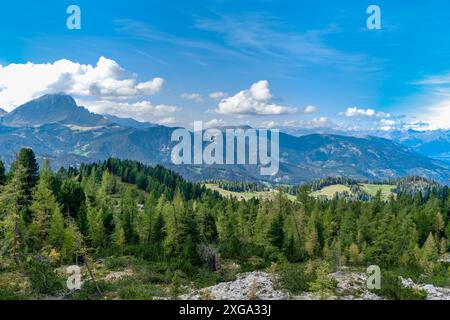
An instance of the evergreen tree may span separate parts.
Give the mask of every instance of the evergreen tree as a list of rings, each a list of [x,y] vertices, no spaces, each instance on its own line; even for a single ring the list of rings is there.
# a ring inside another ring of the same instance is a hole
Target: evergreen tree
[[[39,179],[39,167],[36,160],[35,155],[32,149],[26,148],[22,148],[20,151],[15,162],[13,163],[11,171],[12,169],[13,173],[19,165],[25,169],[25,192],[29,200],[31,200],[32,189],[36,186]]]
[[[329,298],[333,293],[333,292],[336,287],[336,281],[330,277],[331,270],[330,266],[327,261],[322,261],[317,268],[315,273],[317,278],[310,284],[310,291],[316,294],[321,300],[325,300]]]
[[[22,264],[24,249],[25,251],[26,239],[26,234],[25,223],[23,219],[25,213],[27,209],[26,204],[28,203],[27,199],[26,190],[28,181],[25,167],[19,162],[13,171],[11,180],[7,186],[5,187],[0,196],[0,203],[3,203],[0,224],[1,243],[2,253],[9,255],[13,258],[18,265]]]
[[[44,246],[48,237],[51,223],[51,219],[55,212],[61,210],[51,189],[50,175],[46,170],[41,173],[41,179],[37,187],[33,193],[33,201],[30,209],[32,213],[32,221],[30,227],[30,240],[33,242],[36,249]]]
[[[272,223],[269,232],[269,237],[273,246],[281,250],[283,248],[284,238],[284,232],[283,228],[284,222],[283,218],[281,214],[278,214],[276,218]]]
[[[6,183],[6,179],[7,180],[5,167],[3,162],[0,159],[0,186],[4,185]]]
[[[59,208],[56,208],[51,217],[49,234],[48,238],[48,242],[51,247],[61,251],[63,244],[64,240],[65,228],[64,218]]]

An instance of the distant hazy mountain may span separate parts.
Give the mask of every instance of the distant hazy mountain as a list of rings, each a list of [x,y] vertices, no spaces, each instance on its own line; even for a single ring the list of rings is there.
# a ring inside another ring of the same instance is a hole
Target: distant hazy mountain
[[[157,125],[147,122],[141,122],[136,120],[132,118],[122,118],[112,115],[104,115],[104,117],[112,122],[122,126],[127,127],[139,129],[142,129],[154,127]]]
[[[149,164],[162,164],[181,173],[187,178],[193,180],[216,179],[226,179],[242,181],[266,180],[293,184],[330,176],[344,176],[360,180],[384,180],[390,178],[414,175],[426,177],[450,185],[450,165],[419,154],[408,147],[387,139],[372,137],[355,137],[326,134],[312,134],[298,137],[283,133],[280,134],[280,148],[281,162],[279,174],[271,177],[260,176],[260,169],[256,166],[173,166],[170,161],[171,151],[175,143],[170,141],[171,134],[175,128],[142,124],[134,120],[99,116],[77,106],[74,100],[64,94],[40,98],[24,105],[4,117],[3,124],[0,128],[0,155],[7,164],[11,163],[15,153],[23,147],[32,147],[40,159],[49,158],[54,167],[76,165],[81,163],[101,160],[111,157],[136,160]]]
[[[2,117],[7,114],[7,113],[4,109],[0,108],[0,117]]]
[[[392,139],[402,144],[411,148],[420,154],[443,161],[450,162],[450,130],[420,131],[409,130],[405,132],[394,132],[391,136]]]
[[[392,140],[410,148],[420,154],[434,159],[444,161],[450,163],[450,130],[430,130],[426,131],[408,130],[400,130],[386,131],[381,130],[377,131],[370,131],[370,136],[375,136]],[[281,129],[282,131],[295,136],[302,136],[316,133],[341,135],[346,136],[360,136],[358,137],[368,136],[369,132],[359,131],[340,131],[329,128],[306,129],[287,127]]]
[[[46,95],[20,106],[11,112],[1,118],[2,125],[13,127],[33,127],[53,123],[62,123],[66,122],[74,125],[91,126],[107,125],[108,121],[103,116],[91,113],[83,107],[78,107],[74,99],[68,95],[60,94],[55,95]]]

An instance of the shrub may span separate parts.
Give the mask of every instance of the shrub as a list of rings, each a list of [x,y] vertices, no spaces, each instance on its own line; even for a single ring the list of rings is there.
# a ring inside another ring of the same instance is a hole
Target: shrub
[[[280,276],[280,280],[283,288],[285,288],[293,294],[298,294],[309,290],[310,284],[315,280],[315,276],[314,272],[308,272],[306,264],[297,264],[285,263],[277,266],[277,272]]]
[[[62,280],[57,274],[53,268],[51,263],[49,259],[45,257],[41,256],[37,256],[29,259],[25,265],[25,269],[26,273],[29,278],[32,290],[40,294],[53,294],[62,289]]]
[[[407,288],[402,285],[400,279],[398,275],[392,272],[386,272],[382,274],[382,278],[381,289],[373,292],[377,294],[391,300],[424,300],[427,298],[427,294],[422,290],[411,288]]]

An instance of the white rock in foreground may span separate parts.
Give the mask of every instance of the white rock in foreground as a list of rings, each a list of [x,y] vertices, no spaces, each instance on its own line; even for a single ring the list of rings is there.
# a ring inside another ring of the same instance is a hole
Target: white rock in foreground
[[[427,293],[427,300],[449,300],[450,302],[450,288],[446,288],[436,287],[432,285],[428,284],[420,285],[414,283],[411,279],[407,279],[401,278],[401,282],[404,287],[410,288],[414,288],[418,289],[423,290]]]
[[[221,283],[214,286],[195,291],[181,297],[184,300],[200,300],[204,299],[217,300],[283,300],[289,297],[288,293],[282,290],[275,289],[276,285],[276,280],[273,275],[265,272],[251,272],[238,275],[236,281]]]
[[[337,286],[334,293],[327,298],[327,300],[381,300],[384,299],[367,289],[366,285],[367,275],[363,273],[353,272],[347,271],[345,268],[340,271],[330,274],[330,277],[337,281]],[[301,294],[291,298],[297,300],[321,300],[317,294],[309,292],[305,292]]]

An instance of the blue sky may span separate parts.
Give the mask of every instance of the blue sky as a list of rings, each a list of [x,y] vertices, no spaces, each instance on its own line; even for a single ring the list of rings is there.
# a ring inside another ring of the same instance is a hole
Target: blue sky
[[[347,130],[364,128],[390,130],[396,128],[417,127],[425,121],[429,128],[450,128],[450,34],[447,28],[450,5],[448,1],[315,0],[161,1],[48,0],[44,2],[18,0],[3,5],[0,14],[0,106],[9,111],[25,100],[44,93],[66,90],[92,111],[133,117],[137,119],[175,125],[186,125],[195,120],[211,121],[209,125],[247,123],[256,126],[336,127]],[[66,7],[76,3],[81,9],[82,30],[68,30],[66,26]],[[370,30],[366,28],[367,6],[375,4],[381,8],[382,30]],[[54,64],[63,58],[66,63]]]

